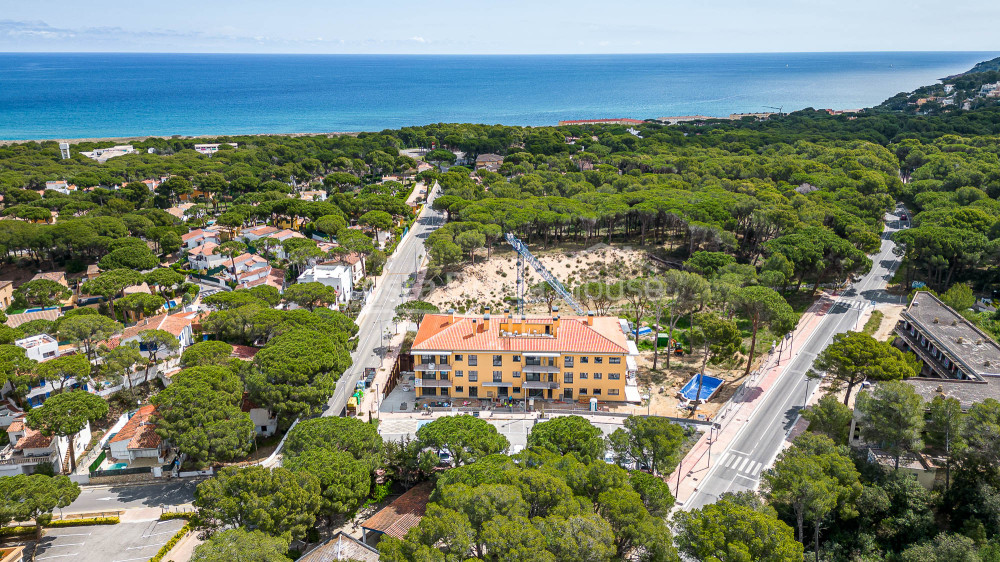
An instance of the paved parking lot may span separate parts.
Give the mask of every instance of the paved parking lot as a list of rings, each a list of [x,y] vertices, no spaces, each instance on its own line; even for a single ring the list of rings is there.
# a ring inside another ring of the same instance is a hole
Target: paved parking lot
[[[528,419],[498,419],[482,418],[496,427],[499,432],[507,438],[511,445],[510,452],[515,453],[523,449],[526,445],[528,435],[531,429],[538,420],[534,418]],[[434,419],[416,414],[414,418],[402,418],[382,419],[379,424],[379,432],[385,440],[401,440],[405,437],[415,438],[417,429],[421,426],[431,422]],[[621,427],[621,419],[616,419],[617,423],[591,422],[606,435]]]
[[[57,562],[67,561],[82,562],[135,562],[149,559],[184,526],[185,520],[170,520],[168,521],[150,521],[109,525],[70,527],[46,530],[45,534],[38,544],[34,560],[39,562],[50,560]]]

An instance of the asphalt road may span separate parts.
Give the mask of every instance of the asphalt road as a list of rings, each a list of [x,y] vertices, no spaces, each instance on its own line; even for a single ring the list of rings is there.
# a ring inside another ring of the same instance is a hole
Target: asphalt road
[[[195,488],[202,478],[186,478],[148,484],[140,484],[113,486],[83,486],[79,497],[62,511],[69,513],[98,512],[105,510],[119,510],[135,508],[184,505],[193,501]]]
[[[715,502],[718,496],[726,492],[736,492],[758,488],[761,472],[772,464],[788,434],[799,417],[799,412],[808,397],[817,390],[817,382],[806,377],[817,356],[838,333],[855,329],[863,307],[872,307],[872,301],[899,303],[900,297],[887,294],[885,288],[899,264],[899,259],[893,253],[894,244],[889,237],[898,229],[898,215],[901,209],[897,209],[894,213],[885,215],[887,223],[879,253],[873,257],[872,270],[841,295],[810,336],[800,352],[796,354],[747,423],[741,428],[726,451],[714,451],[711,467],[694,494],[688,499],[683,508],[690,510]]]
[[[385,266],[386,273],[370,297],[371,301],[359,324],[358,347],[351,355],[352,364],[338,382],[335,390],[322,416],[339,416],[345,413],[347,400],[353,392],[366,367],[378,367],[384,349],[386,333],[392,329],[396,306],[405,300],[409,300],[409,294],[403,299],[404,285],[416,273],[425,254],[424,241],[430,233],[444,223],[444,215],[432,209],[430,205],[439,194],[440,187],[436,184],[428,193],[428,200],[421,215],[414,224],[413,230],[398,247]]]

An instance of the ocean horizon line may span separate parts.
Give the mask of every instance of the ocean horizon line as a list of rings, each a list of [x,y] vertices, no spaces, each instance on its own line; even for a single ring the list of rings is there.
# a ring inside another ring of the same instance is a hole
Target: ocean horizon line
[[[1000,50],[887,50],[803,51],[749,51],[745,52],[715,51],[643,52],[542,53],[351,53],[246,52],[238,51],[231,52],[217,51],[213,52],[193,51],[77,51],[73,50],[59,51],[0,51],[0,56],[11,55],[165,55],[175,56],[182,55],[263,56],[307,56],[326,57],[330,56],[357,57],[478,57],[487,58],[510,57],[588,57],[611,56],[699,56],[792,55],[861,54],[1000,54]]]

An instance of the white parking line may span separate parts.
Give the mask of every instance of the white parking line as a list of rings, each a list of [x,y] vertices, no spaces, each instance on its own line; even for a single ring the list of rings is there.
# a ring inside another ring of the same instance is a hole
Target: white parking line
[[[152,547],[158,547],[163,545],[166,544],[166,540],[164,543],[151,544],[131,547],[127,547],[126,550],[140,549]]]
[[[71,553],[69,554],[62,554],[50,556],[45,557],[35,558],[36,561],[51,559],[64,557],[75,556],[79,555],[81,553]]]
[[[92,534],[90,533],[67,533],[55,535],[56,534],[50,534],[46,533],[46,536],[50,536],[58,538],[58,537],[75,536],[89,536]]]
[[[45,548],[67,547],[70,546],[80,546],[86,544],[84,543],[68,543],[66,544],[50,544],[45,546]]]
[[[152,533],[143,536],[143,538],[146,538],[158,535],[167,534],[174,534],[178,531],[174,530],[170,530],[172,531],[166,531],[162,532]]]

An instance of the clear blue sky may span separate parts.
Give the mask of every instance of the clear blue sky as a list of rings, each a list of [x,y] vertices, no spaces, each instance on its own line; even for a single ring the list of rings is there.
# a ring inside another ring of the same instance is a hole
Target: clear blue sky
[[[93,2],[74,0],[0,1],[0,51],[237,52],[262,53],[392,53],[419,54],[622,53],[860,51],[990,51],[1000,49],[1000,2],[985,0],[954,0],[947,2],[918,0],[495,0],[491,2],[436,0],[411,1],[387,0],[158,0],[136,0]]]

